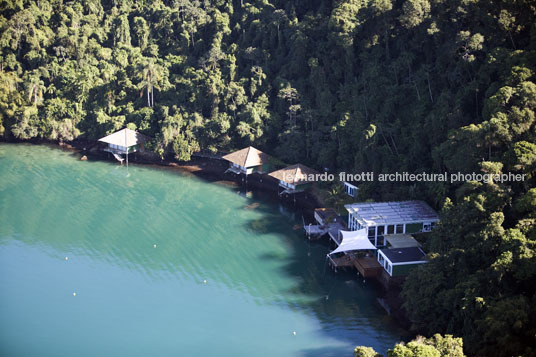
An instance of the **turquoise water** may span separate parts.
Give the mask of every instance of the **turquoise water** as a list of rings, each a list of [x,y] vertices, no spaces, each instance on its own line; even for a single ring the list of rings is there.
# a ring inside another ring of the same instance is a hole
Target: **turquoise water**
[[[292,228],[301,221],[301,216],[259,197],[245,197],[228,185],[204,182],[191,175],[168,170],[130,165],[129,170],[112,162],[79,161],[77,155],[46,146],[0,144],[0,356],[252,356],[351,356],[355,345],[368,345],[383,353],[399,339],[398,333],[375,302],[375,291],[350,275],[334,275],[325,265],[326,244],[308,244],[301,231]]]

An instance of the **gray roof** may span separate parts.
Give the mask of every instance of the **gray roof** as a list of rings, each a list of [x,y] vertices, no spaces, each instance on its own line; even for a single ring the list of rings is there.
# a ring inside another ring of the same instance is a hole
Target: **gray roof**
[[[398,202],[359,203],[344,205],[349,213],[353,214],[362,225],[369,226],[397,224],[438,221],[439,217],[435,211],[423,201],[402,201]]]
[[[419,247],[421,246],[419,242],[414,239],[411,235],[407,234],[391,234],[389,235],[385,235],[384,237],[386,241],[390,246],[390,248],[394,249],[399,248],[415,247]]]
[[[418,247],[410,247],[406,248],[398,248],[394,249],[386,248],[380,250],[393,264],[402,263],[424,261],[426,260],[426,255],[422,249]]]

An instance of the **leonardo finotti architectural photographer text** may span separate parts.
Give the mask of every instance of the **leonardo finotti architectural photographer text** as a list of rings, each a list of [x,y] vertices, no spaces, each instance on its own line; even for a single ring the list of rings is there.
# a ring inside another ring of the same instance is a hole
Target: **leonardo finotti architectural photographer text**
[[[462,173],[425,173],[427,172],[417,173],[399,172],[386,174],[386,173],[375,174],[374,172],[363,172],[355,174],[348,174],[345,172],[341,172],[337,175],[324,172],[325,173],[306,175],[306,181],[334,181],[337,176],[340,181],[351,182],[355,181],[360,182],[371,182],[376,180],[380,182],[448,182],[452,183],[459,182],[475,181],[484,183],[497,182],[503,183],[506,182],[520,182],[525,180],[525,174],[501,173],[501,174],[473,173],[466,174]],[[294,177],[290,178],[290,182]]]

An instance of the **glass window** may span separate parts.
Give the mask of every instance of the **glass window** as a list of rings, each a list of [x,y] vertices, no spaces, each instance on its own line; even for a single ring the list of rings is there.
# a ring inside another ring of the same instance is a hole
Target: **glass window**
[[[403,232],[403,225],[401,224],[397,224],[396,227],[396,233],[398,234],[402,234]]]
[[[384,236],[378,236],[377,241],[377,246],[384,246],[385,244],[384,240]]]
[[[344,189],[345,193],[352,197],[356,196],[355,195],[356,188],[352,186],[345,182],[344,185]]]
[[[376,245],[379,246],[383,246],[384,244],[384,238],[385,226],[378,226],[377,229],[377,240]]]
[[[395,229],[395,226],[393,225],[388,225],[387,228],[387,234],[393,234]]]
[[[375,231],[376,227],[369,227],[368,230],[368,237],[370,238],[374,238],[375,236]]]

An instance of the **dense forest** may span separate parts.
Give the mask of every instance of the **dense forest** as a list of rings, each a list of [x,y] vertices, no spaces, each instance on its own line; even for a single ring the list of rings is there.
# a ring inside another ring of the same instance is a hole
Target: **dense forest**
[[[536,83],[536,3],[531,0],[234,0],[109,0],[10,0],[0,2],[0,135],[6,140],[46,139],[55,141],[94,140],[127,125],[155,139],[150,148],[162,156],[170,154],[187,161],[194,152],[222,152],[252,144],[289,163],[299,162],[331,171],[391,173],[396,172],[526,173],[525,182],[483,182],[365,183],[360,187],[360,199],[423,199],[442,210],[442,222],[426,244],[432,261],[410,275],[402,294],[414,329],[427,335],[446,333],[462,337],[468,355],[497,356],[536,355],[536,187]]]
[[[465,357],[463,350],[463,343],[461,338],[454,338],[450,335],[443,336],[436,334],[432,337],[427,339],[420,336],[406,344],[400,343],[387,351],[387,357]],[[370,347],[362,346],[357,346],[354,351],[354,357],[383,357],[383,355],[378,353]]]

